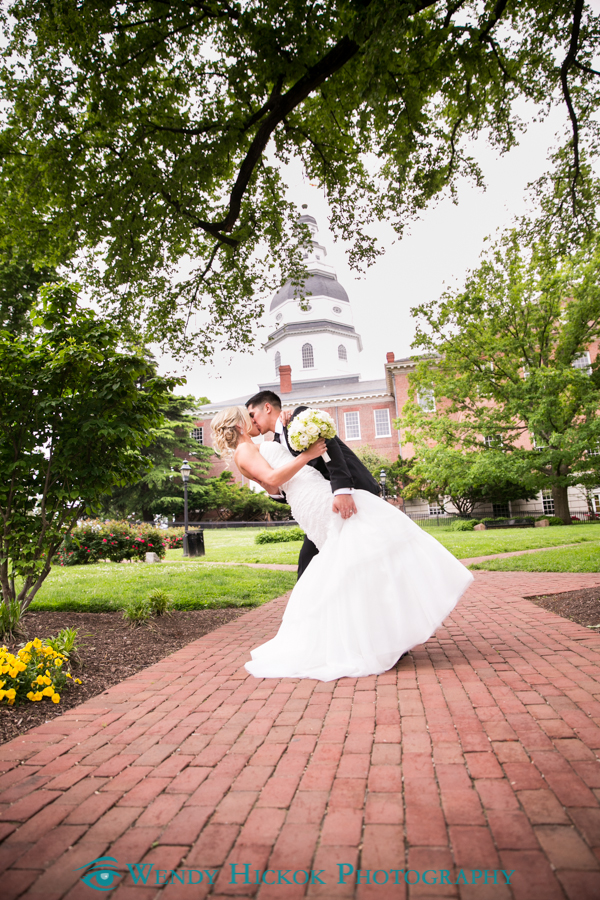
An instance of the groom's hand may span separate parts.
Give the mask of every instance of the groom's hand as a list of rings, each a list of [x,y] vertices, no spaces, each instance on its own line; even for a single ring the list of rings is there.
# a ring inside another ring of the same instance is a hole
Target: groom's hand
[[[340,494],[334,496],[333,500],[332,509],[335,513],[339,513],[342,517],[344,519],[348,518],[357,513],[357,507],[351,494]]]

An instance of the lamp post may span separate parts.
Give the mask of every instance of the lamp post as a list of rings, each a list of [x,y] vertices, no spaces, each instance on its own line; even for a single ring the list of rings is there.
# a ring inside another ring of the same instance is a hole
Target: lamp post
[[[180,469],[180,471],[184,487],[184,527],[183,550],[183,556],[186,557],[189,555],[188,548],[188,483],[191,467],[185,458]]]
[[[382,499],[386,500],[386,483],[387,475],[385,469],[381,469],[380,474],[380,483],[382,490]]]

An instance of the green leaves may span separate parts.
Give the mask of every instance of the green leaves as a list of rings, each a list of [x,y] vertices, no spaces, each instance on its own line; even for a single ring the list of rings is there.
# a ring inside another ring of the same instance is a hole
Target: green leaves
[[[588,353],[600,336],[600,293],[597,280],[600,240],[597,235],[570,256],[557,255],[550,241],[527,243],[522,233],[514,230],[501,239],[476,271],[470,274],[463,291],[446,294],[439,302],[415,309],[420,321],[415,344],[429,355],[418,360],[412,383],[412,400],[404,409],[402,425],[423,454],[434,440],[442,452],[478,451],[482,460],[490,460],[490,450],[483,450],[493,439],[509,469],[508,477],[519,484],[550,487],[566,501],[566,487],[577,484],[598,484],[600,469],[594,453],[600,439],[598,358],[591,360]],[[428,413],[417,403],[418,391],[432,384],[438,404],[436,413]]]
[[[60,283],[45,288],[42,300],[32,311],[33,332],[16,337],[6,332],[0,332],[0,581],[4,602],[16,598],[23,609],[27,607],[50,569],[52,558],[79,515],[90,512],[115,485],[136,481],[151,464],[143,449],[150,442],[152,430],[159,426],[170,391],[181,379],[158,377],[153,362],[125,343],[119,328],[110,322],[75,306],[76,292],[68,284]],[[14,577],[22,580],[17,594]]]
[[[5,244],[35,269],[67,264],[82,271],[87,291],[119,322],[171,351],[209,357],[217,346],[247,347],[264,298],[285,279],[301,280],[305,231],[295,228],[297,214],[277,167],[295,157],[310,179],[324,187],[332,212],[334,233],[351,243],[350,262],[356,269],[372,263],[381,251],[369,229],[373,220],[388,219],[398,233],[439,193],[455,193],[460,176],[482,183],[483,175],[467,150],[470,138],[484,133],[500,152],[512,147],[527,124],[518,119],[514,101],[529,99],[540,117],[561,104],[567,129],[547,174],[536,183],[545,226],[568,244],[595,227],[598,187],[592,175],[598,144],[598,79],[590,69],[599,44],[599,17],[586,5],[535,0],[448,3],[437,0],[418,2],[261,0],[250,5],[219,0],[203,3],[126,0],[120,4],[11,0],[4,19],[5,47],[0,75],[6,114],[0,136],[0,211],[11,227]]]

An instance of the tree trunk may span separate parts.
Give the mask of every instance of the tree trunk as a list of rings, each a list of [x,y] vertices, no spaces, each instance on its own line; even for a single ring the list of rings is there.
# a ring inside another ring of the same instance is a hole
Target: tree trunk
[[[571,518],[568,500],[568,488],[554,485],[552,487],[552,492],[554,503],[555,515],[562,519],[563,523],[567,525],[571,525]]]

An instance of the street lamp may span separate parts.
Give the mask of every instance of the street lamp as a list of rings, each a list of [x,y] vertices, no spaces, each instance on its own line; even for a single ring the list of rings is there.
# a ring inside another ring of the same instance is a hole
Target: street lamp
[[[386,500],[386,483],[387,475],[385,469],[381,469],[380,474],[380,483],[382,490],[382,499]]]
[[[185,458],[180,468],[180,472],[184,487],[184,527],[183,550],[183,556],[186,557],[189,555],[188,548],[188,482],[191,470],[191,467]]]

